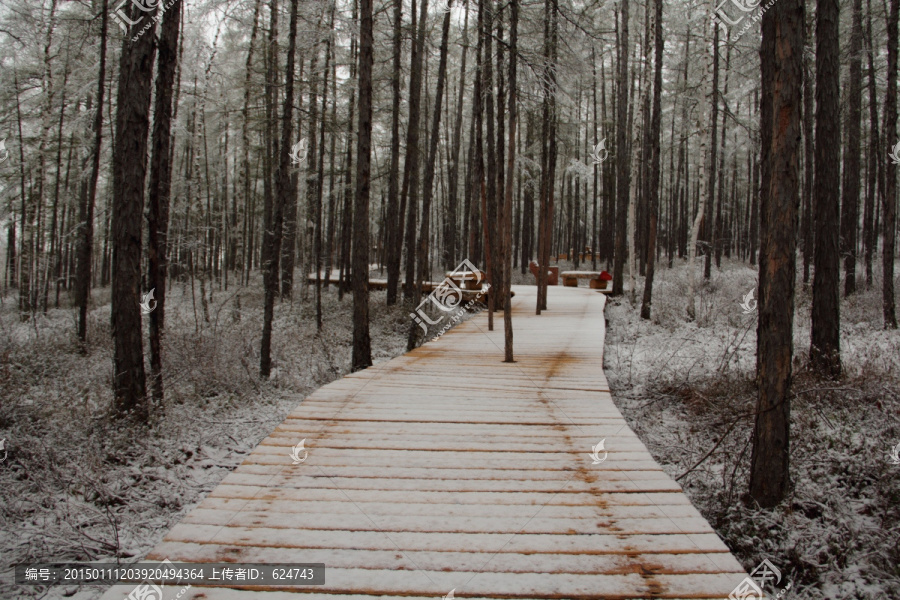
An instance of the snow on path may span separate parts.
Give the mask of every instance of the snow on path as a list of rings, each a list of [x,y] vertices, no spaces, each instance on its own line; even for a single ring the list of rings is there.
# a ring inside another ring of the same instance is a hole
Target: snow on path
[[[412,352],[324,386],[307,398],[199,505],[175,526],[146,559],[178,562],[325,563],[325,586],[241,589],[193,587],[179,597],[184,600],[288,600],[299,595],[334,600],[370,598],[442,598],[452,590],[457,598],[671,598],[726,598],[747,574],[714,531],[655,461],[615,407],[603,369],[605,294],[583,288],[551,287],[548,312],[534,316],[535,286],[515,286],[513,318],[516,364],[503,363],[503,313],[495,314],[495,331],[487,332],[487,314],[480,314]],[[113,586],[102,599],[126,599],[134,586]],[[295,465],[290,452],[304,438],[307,460]],[[605,439],[598,465],[591,457],[593,446]],[[173,599],[182,589],[167,586],[164,597]]]

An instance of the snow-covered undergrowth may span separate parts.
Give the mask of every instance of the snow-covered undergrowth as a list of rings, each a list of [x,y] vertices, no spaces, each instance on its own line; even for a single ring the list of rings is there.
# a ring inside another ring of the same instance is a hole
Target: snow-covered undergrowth
[[[16,563],[123,559],[129,562],[145,555],[182,516],[222,480],[310,391],[349,372],[351,351],[352,299],[348,294],[339,303],[335,287],[323,292],[323,332],[316,335],[314,289],[305,302],[296,288],[294,301],[276,304],[273,339],[274,373],[267,382],[258,379],[259,343],[262,327],[262,287],[257,283],[241,290],[238,304],[234,289],[214,292],[206,321],[197,285],[194,303],[189,286],[175,285],[168,295],[164,360],[166,399],[164,409],[148,429],[110,419],[112,354],[109,321],[109,290],[97,290],[90,318],[87,356],[78,352],[73,309],[53,309],[23,324],[17,316],[15,295],[7,295],[0,306],[0,438],[5,439],[8,456],[0,466],[0,598],[98,598],[103,589],[90,586],[48,589],[13,586],[9,565]],[[385,307],[384,292],[372,293],[370,312],[374,362],[381,362],[404,352],[410,320],[405,306]]]
[[[774,510],[762,510],[747,497],[755,393],[756,312],[745,314],[740,304],[757,282],[757,271],[741,263],[724,264],[721,271],[713,267],[711,279],[697,287],[697,319],[691,322],[686,316],[688,268],[677,263],[674,269],[663,269],[657,274],[651,322],[638,318],[643,279],[638,280],[638,299],[633,306],[627,296],[607,304],[608,329],[604,364],[617,403],[631,425],[667,472],[678,479],[691,499],[749,571],[768,557],[792,584],[791,597],[815,600],[900,598],[900,465],[891,464],[890,450],[900,442],[900,331],[883,331],[880,281],[841,302],[841,341],[844,377],[836,382],[819,379],[807,369],[810,329],[811,290],[799,283],[795,317],[793,395],[791,399],[791,472],[794,488],[789,497]]]

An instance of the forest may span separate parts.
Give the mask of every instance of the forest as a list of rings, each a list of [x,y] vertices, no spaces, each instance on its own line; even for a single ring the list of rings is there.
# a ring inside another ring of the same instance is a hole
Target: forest
[[[465,259],[483,269],[492,291],[479,307],[506,336],[496,360],[515,361],[514,287],[537,285],[536,314],[554,309],[546,267],[610,273],[605,361],[614,399],[631,425],[746,567],[775,556],[800,598],[900,598],[900,334],[897,327],[898,41],[899,0],[434,0],[148,0],[0,0],[0,433],[6,458],[0,465],[0,552],[7,563],[55,559],[141,558],[189,504],[196,503],[312,389],[427,343],[411,315],[430,287]],[[0,577],[0,597],[34,597]],[[99,598],[89,587],[39,597]]]

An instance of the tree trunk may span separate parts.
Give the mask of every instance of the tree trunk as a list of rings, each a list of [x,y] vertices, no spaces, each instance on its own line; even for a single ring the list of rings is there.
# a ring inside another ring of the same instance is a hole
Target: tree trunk
[[[493,10],[496,23],[497,55],[496,66],[496,143],[495,148],[496,154],[493,160],[496,176],[495,180],[494,205],[494,218],[492,230],[494,237],[494,263],[491,267],[497,281],[498,293],[489,297],[491,309],[503,309],[503,290],[505,289],[503,261],[504,262],[502,232],[503,222],[503,211],[505,192],[505,147],[508,142],[505,132],[505,85],[507,81],[504,75],[503,59],[505,42],[503,38],[504,4],[498,4]]]
[[[94,135],[93,146],[90,154],[91,168],[88,180],[82,179],[79,207],[79,226],[81,230],[78,239],[77,264],[75,295],[79,311],[78,327],[77,334],[83,350],[85,349],[87,330],[87,310],[89,306],[92,275],[94,206],[100,167],[100,156],[102,139],[104,92],[105,94],[108,26],[108,0],[102,0],[101,13],[101,28],[100,51],[97,87],[97,106],[93,122],[93,131]],[[9,248],[15,248],[13,239]]]
[[[840,268],[839,257],[840,209],[840,115],[839,99],[840,79],[838,24],[839,20],[839,0],[818,0],[816,15],[816,112],[814,197],[816,234],[815,238],[810,361],[814,369],[830,377],[839,377],[841,369],[840,348]]]
[[[319,47],[318,43],[311,48],[309,106],[310,121],[308,137],[302,140],[308,144],[306,156],[306,213],[299,231],[300,243],[301,279],[302,298],[306,300],[308,289],[307,284],[311,269],[312,256],[308,236],[308,224],[314,221],[318,182],[316,167],[320,150],[317,135],[318,117],[318,75],[317,70]],[[293,277],[297,255],[298,221],[298,196],[297,187],[300,173],[295,171],[291,177],[291,189],[284,206],[282,239],[280,248],[281,300],[292,299],[293,289]],[[321,13],[314,30],[321,31]],[[301,134],[302,119],[298,124],[298,138]],[[301,59],[300,80],[303,80],[303,67]],[[291,165],[301,168],[292,158]],[[297,102],[302,105],[302,96]],[[290,142],[293,147],[293,138]]]
[[[882,225],[883,229],[883,262],[883,312],[885,329],[897,329],[898,325],[895,309],[894,286],[894,274],[896,227],[897,181],[897,163],[892,160],[886,164],[886,179]],[[885,105],[885,130],[884,139],[893,141],[898,139],[897,128],[898,111],[897,100],[898,56],[898,21],[900,21],[900,0],[891,0],[890,9],[887,26],[888,34],[888,75]],[[900,155],[900,142],[897,142],[893,152]]]
[[[597,271],[598,239],[598,189],[600,165],[597,160],[593,160],[592,203],[591,244],[591,256],[592,270]],[[599,131],[597,93],[597,83],[596,52],[594,47],[592,47],[592,116],[593,135],[592,148],[595,155],[599,152],[599,141],[598,139]]]
[[[484,150],[483,127],[484,97],[483,86],[484,82],[483,73],[484,37],[483,33],[485,12],[484,0],[478,0],[478,5],[476,31],[476,66],[474,76],[474,85],[472,113],[472,130],[470,137],[471,150],[469,186],[469,192],[467,196],[467,217],[469,221],[469,256],[474,258],[477,245],[478,233],[476,216],[478,208],[484,201]]]
[[[750,496],[765,508],[776,506],[785,496],[790,485],[789,464],[790,390],[791,383],[797,220],[799,201],[799,155],[804,9],[804,0],[780,0],[764,13],[762,19],[761,73],[762,91],[761,123],[763,175],[761,202],[761,244],[759,278],[759,317],[757,331],[757,367],[758,397],[751,458]]]
[[[66,95],[69,72],[69,63],[67,59],[65,66],[60,105],[60,114],[58,123],[57,139],[56,170],[54,182],[53,204],[50,231],[50,248],[44,261],[45,265],[44,271],[43,294],[41,303],[42,311],[46,314],[48,307],[49,284],[52,274],[57,281],[60,262],[60,254],[58,250],[58,241],[62,235],[57,235],[59,222],[58,216],[59,206],[62,164],[63,141],[66,105]],[[71,147],[70,145],[69,158],[69,164],[71,157]],[[51,270],[51,259],[54,263]]]
[[[316,277],[315,276],[316,315],[317,331],[322,331],[322,295],[323,239],[323,205],[324,167],[326,115],[326,110],[328,98],[328,76],[331,65],[332,44],[330,36],[326,41],[326,59],[323,74],[323,93],[321,105],[322,120],[319,133],[319,140],[318,179],[316,185],[317,189],[314,240],[314,245]],[[329,22],[329,31],[334,29],[334,9],[332,5]],[[311,136],[316,132],[311,128]],[[314,94],[310,97],[314,103]]]
[[[708,189],[708,194],[706,200],[706,205],[709,209],[709,217],[704,216],[704,279],[709,280],[711,275],[712,246],[716,244],[715,235],[715,216],[713,211],[715,207],[716,178],[718,166],[718,139],[717,135],[719,80],[719,28],[716,24],[714,28],[713,45],[713,64],[711,109],[710,155]]]
[[[521,226],[521,254],[520,259],[523,270],[527,268],[529,261],[536,257],[534,253],[534,201],[535,181],[534,174],[526,167],[522,167],[523,175],[526,179],[524,184]],[[533,133],[534,112],[528,111],[527,118],[524,149],[529,159],[533,161],[531,149],[534,142]]]
[[[803,212],[801,230],[803,253],[803,284],[808,284],[810,276],[810,268],[814,252],[813,205],[812,199],[813,195],[815,154],[814,137],[814,116],[815,86],[812,74],[812,58],[806,54],[804,58],[803,81],[803,131],[804,147]],[[812,20],[807,18],[808,22],[804,28],[804,47],[811,35],[812,27]]]
[[[641,128],[635,129],[634,124],[634,118],[635,108],[644,104],[643,100],[647,93],[643,77],[639,79],[635,71],[641,67],[635,63],[632,68],[631,85],[632,91],[636,82],[638,82],[638,103],[632,98],[630,104],[627,125],[625,129],[633,135],[632,139],[628,147],[627,158],[629,166],[629,184],[630,188],[627,215],[627,258],[629,278],[629,301],[633,306],[636,300],[636,213],[639,191],[642,185],[640,178],[640,154],[635,155],[642,138]]]
[[[655,15],[654,19],[655,45],[654,90],[651,121],[650,143],[652,148],[649,199],[649,224],[645,286],[641,309],[641,317],[646,320],[651,318],[652,293],[655,271],[660,186],[660,172],[661,164],[660,145],[661,123],[661,99],[662,77],[663,45],[662,17],[663,13],[662,0],[655,0]]]
[[[163,400],[162,361],[162,340],[164,325],[167,273],[167,249],[172,167],[171,160],[171,133],[174,87],[178,58],[178,46],[182,4],[178,3],[164,15],[158,46],[158,58],[151,160],[150,166],[148,226],[148,264],[147,287],[153,291],[157,306],[149,315],[150,384],[153,400],[159,407]]]
[[[713,243],[715,255],[715,261],[717,269],[721,269],[721,262],[723,250],[729,255],[731,250],[725,249],[726,227],[724,220],[723,210],[725,210],[724,201],[726,187],[725,182],[725,162],[727,127],[727,112],[726,107],[731,59],[731,38],[729,32],[726,41],[725,78],[722,95],[724,99],[723,103],[721,125],[721,143],[718,155],[719,159],[718,174],[718,188],[713,238]]]
[[[278,0],[269,0],[269,19],[268,36],[264,67],[265,71],[264,99],[265,107],[265,115],[263,131],[264,154],[263,159],[264,204],[263,209],[263,229],[261,237],[258,265],[262,271],[268,250],[266,234],[274,227],[274,212],[277,202],[272,188],[275,177],[275,171],[278,160],[278,128],[277,89],[279,68],[278,27],[279,9]],[[279,225],[279,239],[282,233],[281,226]]]
[[[841,219],[841,254],[844,258],[845,283],[844,292],[847,297],[856,291],[857,234],[858,230],[860,182],[860,141],[861,119],[862,69],[861,57],[862,47],[862,0],[854,0],[850,44],[850,67],[849,98],[847,102],[846,146],[844,153],[842,210]]]
[[[503,287],[501,291],[503,295],[504,321],[504,362],[513,363],[514,359],[511,296],[511,281],[512,243],[511,216],[515,167],[517,116],[517,77],[518,25],[519,9],[518,0],[510,0],[510,24],[508,98],[508,111],[509,115],[505,197],[501,216],[501,242],[503,250],[501,254],[503,273]]]
[[[152,76],[156,44],[152,31],[133,39],[141,29],[141,21],[155,18],[155,8],[145,13],[133,3],[126,8],[132,21],[138,21],[130,29],[124,41],[120,59],[119,84],[117,95],[116,132],[113,155],[112,258],[111,323],[114,342],[113,388],[115,411],[122,416],[132,416],[140,422],[146,422],[149,416],[144,365],[141,314],[141,268],[144,192],[146,179]]]
[[[253,57],[259,29],[259,16],[262,0],[255,0],[254,5],[253,22],[245,66],[244,94],[242,111],[241,130],[241,166],[239,170],[235,196],[239,193],[242,198],[242,202],[245,207],[245,219],[250,219],[249,209],[251,193],[250,176],[250,154],[249,119],[253,65]],[[242,244],[242,264],[251,262],[248,251],[250,246],[245,240]],[[232,254],[232,265],[236,260],[236,248],[237,232],[235,231],[231,250]],[[232,216],[235,230],[236,228],[236,210]]]
[[[542,138],[540,200],[538,234],[539,270],[536,314],[540,315],[542,310],[547,310],[548,280],[547,274],[550,262],[554,209],[555,173],[557,148],[556,135],[556,97],[557,87],[556,65],[558,26],[558,4],[556,0],[545,0],[544,33],[544,55],[546,76],[542,84],[544,96],[542,110]]]
[[[393,67],[391,80],[392,98],[391,142],[391,157],[386,220],[387,234],[386,249],[387,259],[388,281],[386,302],[389,306],[396,303],[400,263],[400,250],[402,243],[402,214],[398,202],[399,184],[400,145],[399,123],[401,118],[400,110],[401,96],[402,14],[403,0],[394,0],[393,47]]]
[[[289,206],[293,189],[290,172],[290,151],[292,135],[292,122],[294,103],[294,73],[298,8],[299,0],[291,0],[291,10],[288,39],[288,48],[285,72],[285,93],[282,112],[281,142],[278,149],[278,163],[276,168],[274,205],[271,212],[271,220],[265,227],[263,244],[264,256],[262,262],[264,285],[264,323],[260,355],[260,377],[267,378],[271,373],[271,339],[275,297],[278,292],[278,271],[283,230],[284,208]]]
[[[688,271],[689,281],[687,314],[690,319],[696,319],[695,296],[696,284],[695,261],[698,237],[705,216],[707,196],[707,187],[708,181],[706,177],[708,130],[708,123],[706,119],[706,111],[698,106],[696,127],[699,137],[700,149],[698,161],[698,209],[693,222],[688,249]],[[701,97],[705,97],[708,77],[713,67],[713,61],[710,60],[708,31],[704,22],[704,28],[700,40],[702,49],[701,78],[699,86]],[[715,88],[711,95],[712,110],[716,111]],[[714,27],[718,27],[717,22]]]
[[[359,106],[356,187],[353,221],[352,279],[353,295],[353,336],[352,369],[357,372],[372,365],[369,325],[368,257],[369,251],[369,209],[372,113],[373,22],[373,11],[372,0],[360,0],[360,44],[358,89],[359,93]]]
[[[616,165],[617,169],[616,184],[617,199],[616,204],[615,240],[612,295],[617,296],[624,292],[624,271],[626,255],[627,215],[630,185],[630,165],[626,127],[628,111],[628,70],[629,40],[629,0],[622,0],[620,17],[621,21],[620,32],[618,75],[617,81],[618,91],[617,101],[616,152]]]
[[[484,125],[484,134],[479,153],[483,167],[476,185],[480,192],[481,223],[486,279],[489,285],[495,285],[493,267],[495,258],[496,246],[493,233],[495,222],[491,214],[495,215],[496,199],[493,195],[496,191],[496,168],[494,148],[493,74],[492,51],[492,24],[494,13],[494,0],[479,0],[479,33],[482,51],[480,66],[478,72],[480,79],[480,94],[482,98],[482,121]],[[493,331],[493,315],[496,293],[490,293],[487,299],[488,313],[488,330]]]
[[[444,235],[444,243],[445,247],[443,264],[448,271],[456,266],[457,256],[457,248],[460,241],[457,230],[459,162],[461,146],[463,111],[465,91],[465,78],[468,43],[463,43],[460,71],[455,121],[449,159],[450,163],[448,177],[448,213],[445,218]],[[465,11],[463,32],[464,40],[467,39],[468,7],[467,2]]]
[[[337,131],[333,129],[330,133],[329,164],[329,193],[327,222],[328,220],[325,254],[324,277],[324,287],[328,289],[330,282],[330,276],[332,272],[335,250],[335,239],[337,196],[335,188],[336,172],[335,165],[337,156],[336,151]],[[332,45],[332,71],[331,78],[332,86],[331,121],[334,126],[338,123],[337,116],[337,71],[334,48]]]
[[[353,222],[352,218],[354,190],[352,184],[354,121],[356,102],[356,89],[352,89],[350,98],[348,116],[348,133],[346,147],[344,193],[342,212],[340,269],[339,300],[343,300],[343,294],[350,291],[351,242]],[[351,82],[357,75],[358,54],[355,37],[351,42]],[[356,10],[354,10],[354,21],[356,21]]]
[[[863,224],[864,257],[867,287],[871,287],[873,283],[873,258],[877,248],[877,233],[874,221],[874,215],[876,211],[876,193],[879,181],[878,175],[882,162],[877,156],[880,150],[876,84],[876,74],[874,65],[871,14],[871,1],[867,0],[867,51],[869,106],[870,119],[869,136],[869,149],[867,163],[867,185]]]
[[[492,287],[496,285],[496,268],[498,247],[496,234],[497,224],[497,155],[495,149],[495,123],[493,73],[493,24],[496,8],[494,0],[484,0],[485,11],[482,32],[484,40],[484,48],[482,78],[482,92],[485,104],[484,109],[486,147],[484,193],[482,197],[482,223],[485,247],[486,279]],[[497,293],[490,293],[488,297],[488,330],[493,331],[493,315],[496,304]],[[498,286],[498,293],[503,286]]]
[[[434,192],[434,179],[440,129],[441,114],[444,91],[450,23],[450,11],[445,11],[443,17],[438,76],[437,80],[428,153],[426,160],[423,187],[423,202],[421,226],[419,237],[417,261],[418,265],[415,298],[420,298],[423,292],[423,283],[429,275],[429,263],[430,219],[431,208]],[[419,327],[416,321],[411,321],[409,331],[407,349],[412,350],[416,345]]]
[[[408,300],[413,299],[414,289],[416,246],[416,229],[419,192],[419,141],[422,70],[427,11],[427,0],[420,0],[420,11],[418,27],[416,28],[415,15],[413,24],[414,38],[411,59],[409,114],[403,184],[401,194],[401,210],[405,204],[407,210],[406,223],[406,237],[405,241],[406,255],[404,297]],[[391,272],[389,268],[388,279],[388,288],[392,287]],[[396,273],[399,279],[399,263]]]

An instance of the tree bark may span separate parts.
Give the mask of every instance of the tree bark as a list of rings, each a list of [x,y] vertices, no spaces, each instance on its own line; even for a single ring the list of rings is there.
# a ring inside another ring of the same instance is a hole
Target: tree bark
[[[848,296],[856,291],[857,238],[859,214],[860,172],[861,100],[862,90],[862,0],[854,0],[850,44],[850,76],[847,105],[846,142],[844,153],[842,209],[841,220],[841,254],[844,259],[844,267],[845,277],[844,294]]]
[[[885,329],[898,329],[895,307],[894,288],[894,274],[896,227],[897,183],[897,163],[892,160],[886,164],[886,178],[882,226],[883,230],[882,266],[883,270],[883,312]],[[884,139],[893,142],[898,139],[897,129],[898,111],[897,101],[898,57],[898,21],[900,21],[900,0],[891,0],[887,26],[888,36],[887,87],[885,103],[885,128]]]
[[[259,29],[259,16],[262,0],[255,0],[254,5],[253,21],[245,66],[244,96],[243,100],[241,130],[241,167],[239,171],[235,194],[235,199],[240,192],[245,211],[245,219],[250,219],[249,210],[251,193],[250,176],[251,169],[250,162],[249,116],[251,96],[251,87],[254,49]],[[249,244],[245,241],[242,245],[242,264],[251,262],[249,255]],[[232,247],[232,265],[236,260],[236,246],[237,232],[235,231]],[[236,210],[233,215],[234,228],[236,229]]]
[[[431,208],[434,192],[434,179],[440,129],[441,113],[444,91],[450,23],[450,11],[445,11],[443,15],[438,75],[435,96],[435,102],[432,114],[432,122],[428,153],[426,160],[423,187],[423,201],[421,225],[418,244],[418,254],[417,259],[418,269],[415,298],[420,298],[423,292],[423,283],[428,276],[429,264],[430,218]],[[407,350],[412,350],[416,345],[419,327],[416,321],[411,321],[408,336]]]
[[[597,271],[598,241],[598,189],[600,165],[596,160],[593,162],[592,203],[591,244],[591,256],[592,270]],[[596,154],[599,143],[598,134],[600,125],[598,121],[597,84],[596,53],[595,46],[591,48],[592,61],[592,115],[593,135],[592,146]]]
[[[815,85],[812,73],[812,58],[805,54],[804,58],[803,83],[803,134],[804,144],[803,161],[804,165],[803,194],[803,211],[801,230],[803,253],[803,284],[808,284],[810,276],[810,269],[814,252],[813,201],[815,152],[814,139],[814,117]],[[812,30],[812,23],[810,19],[804,28],[804,46],[806,46]]]
[[[764,13],[762,19],[761,73],[762,91],[761,121],[763,188],[761,198],[761,243],[759,278],[759,317],[757,329],[757,366],[758,400],[752,443],[750,496],[765,508],[776,506],[786,495],[790,484],[789,462],[790,390],[791,383],[797,220],[799,204],[799,155],[804,9],[804,0],[780,0]]]
[[[703,229],[704,233],[704,279],[709,280],[711,276],[712,247],[717,243],[715,239],[715,195],[717,179],[718,159],[718,139],[717,135],[719,95],[719,29],[717,24],[714,28],[713,43],[713,67],[711,105],[710,160],[709,167],[708,194],[706,200],[706,205],[709,209],[709,216],[704,215]]]
[[[501,229],[503,284],[504,332],[504,362],[513,363],[514,359],[511,295],[511,281],[512,243],[511,216],[515,167],[517,116],[517,69],[519,0],[510,0],[510,24],[508,98],[508,110],[509,118],[505,200],[502,208]]]
[[[326,40],[326,59],[323,74],[323,93],[321,105],[322,121],[320,125],[319,138],[318,177],[316,185],[317,189],[314,240],[315,263],[316,275],[315,280],[316,314],[317,332],[321,331],[323,326],[322,315],[322,293],[323,243],[323,198],[324,176],[325,132],[326,126],[325,119],[328,97],[328,75],[331,67],[332,49],[331,37]],[[334,19],[335,9],[332,5],[329,21],[329,31],[334,29]],[[311,134],[316,133],[311,128]],[[311,99],[314,103],[314,94]]]
[[[465,79],[468,44],[467,40],[468,6],[467,2],[464,19],[463,44],[460,71],[455,121],[449,159],[450,163],[448,177],[448,213],[445,218],[444,237],[445,250],[443,264],[448,271],[456,266],[457,256],[457,249],[461,240],[457,233],[459,161],[460,157],[465,89]]]
[[[414,16],[413,29],[415,35],[411,57],[409,116],[403,184],[401,194],[401,210],[404,204],[407,210],[406,223],[406,238],[405,242],[406,254],[404,297],[408,300],[413,299],[414,289],[416,246],[416,229],[419,192],[419,163],[420,155],[419,146],[421,110],[421,92],[422,68],[426,27],[425,22],[427,15],[427,0],[420,0],[420,12],[417,29]],[[390,269],[388,275],[388,289],[392,285]],[[396,273],[399,279],[399,263]]]
[[[79,310],[77,335],[83,351],[85,349],[87,330],[87,312],[89,303],[92,277],[94,208],[100,167],[100,155],[102,142],[103,108],[106,83],[106,70],[108,27],[108,0],[102,0],[101,11],[101,28],[100,51],[97,86],[97,106],[93,122],[94,141],[90,156],[90,173],[88,179],[82,179],[79,207],[79,228],[81,229],[78,242],[75,295]],[[15,248],[13,239],[10,248]]]
[[[498,169],[496,148],[495,127],[493,61],[493,25],[496,9],[494,0],[484,0],[485,11],[482,29],[482,35],[484,39],[484,48],[482,76],[482,92],[484,99],[484,111],[486,150],[485,163],[485,187],[482,199],[482,226],[484,235],[486,274],[487,281],[492,287],[498,284],[496,280],[498,247],[496,231],[497,227],[497,173]],[[493,331],[493,315],[496,304],[497,293],[490,293],[487,298],[488,310],[488,330]],[[503,285],[499,285],[496,292],[500,292]]]
[[[372,365],[369,325],[368,257],[369,251],[369,208],[372,114],[373,20],[372,0],[360,0],[360,44],[358,89],[359,93],[359,106],[356,187],[353,221],[352,277],[353,297],[353,336],[352,369],[358,371]]]
[[[387,259],[388,281],[386,302],[389,306],[396,303],[400,263],[400,250],[402,243],[402,214],[400,210],[398,196],[399,188],[400,140],[399,122],[401,117],[400,110],[401,96],[402,10],[403,0],[394,0],[393,29],[393,67],[391,80],[392,98],[391,141],[391,159],[388,186],[388,198],[386,214],[387,240]]]
[[[283,230],[284,208],[289,205],[293,188],[290,171],[290,152],[292,133],[294,98],[294,71],[296,48],[296,37],[299,0],[291,0],[291,10],[289,26],[287,59],[285,70],[285,93],[282,112],[281,142],[278,148],[278,163],[276,168],[274,205],[271,212],[271,221],[266,225],[263,244],[264,256],[262,262],[264,285],[264,321],[260,357],[260,376],[266,378],[270,376],[272,363],[271,354],[271,339],[275,297],[278,292],[278,283],[279,263]]]
[[[627,215],[630,185],[630,165],[626,127],[628,112],[628,97],[629,13],[629,0],[622,0],[620,17],[621,21],[620,32],[618,75],[617,81],[618,91],[617,103],[616,150],[616,192],[617,196],[616,205],[615,240],[612,295],[617,296],[624,292],[624,271],[626,255]]]
[[[641,309],[641,319],[651,319],[652,293],[655,271],[660,185],[661,156],[660,151],[661,117],[661,99],[662,77],[663,45],[662,18],[663,13],[662,0],[655,0],[655,15],[654,19],[655,47],[654,87],[651,123],[650,141],[652,150],[649,198],[649,224],[645,286]]]
[[[150,417],[146,394],[141,315],[141,269],[144,193],[146,178],[153,62],[155,55],[155,40],[152,30],[139,35],[143,21],[155,17],[156,7],[145,13],[134,3],[128,5],[129,21],[135,21],[124,40],[120,58],[113,164],[112,245],[111,329],[114,341],[113,378],[114,407],[119,416],[131,416],[140,422],[146,422]]]
[[[335,247],[335,239],[337,196],[335,188],[336,172],[335,165],[337,157],[336,145],[337,137],[337,131],[333,129],[330,133],[329,164],[329,192],[327,222],[327,235],[325,243],[324,287],[328,289],[333,266]],[[331,112],[331,122],[336,129],[337,121],[337,71],[334,48],[332,45],[332,70],[331,75],[332,89]]]
[[[547,310],[548,280],[547,276],[550,260],[554,210],[555,173],[557,148],[556,137],[556,96],[557,88],[556,63],[558,28],[557,15],[558,5],[556,0],[545,0],[544,31],[544,43],[545,79],[542,83],[543,92],[542,119],[542,133],[540,200],[538,234],[539,269],[536,314],[540,315],[542,310]]]
[[[148,225],[148,264],[147,285],[154,293],[157,305],[149,315],[150,381],[151,393],[155,403],[160,407],[164,396],[162,374],[162,341],[164,325],[167,273],[167,250],[172,171],[171,130],[173,107],[174,86],[178,59],[178,49],[182,3],[179,2],[164,15],[158,47],[158,58],[151,160],[150,167]]]
[[[814,195],[815,211],[815,238],[810,361],[813,368],[826,376],[837,377],[841,373],[840,350],[840,268],[839,257],[840,209],[840,115],[839,99],[840,79],[838,23],[839,19],[839,0],[818,0],[816,15],[816,110]]]
[[[874,218],[876,210],[876,192],[880,181],[878,175],[882,162],[877,158],[880,149],[876,84],[876,75],[874,63],[871,16],[871,1],[867,0],[867,70],[870,124],[869,129],[869,143],[867,165],[867,185],[863,224],[864,258],[867,287],[871,287],[873,283],[873,257],[877,250],[877,232],[875,227]]]
[[[723,99],[721,126],[720,147],[718,153],[719,160],[718,173],[718,188],[713,238],[713,243],[715,255],[715,261],[717,269],[721,269],[721,262],[723,251],[730,256],[730,250],[725,247],[726,231],[725,216],[723,215],[726,189],[725,176],[725,164],[727,129],[727,112],[726,107],[731,59],[731,38],[729,33],[726,40],[725,77],[722,95]],[[730,248],[730,238],[728,247]]]
[[[338,296],[341,301],[344,293],[350,291],[351,238],[353,229],[353,200],[355,191],[352,186],[353,148],[353,140],[356,99],[356,88],[351,91],[348,113],[346,151],[342,214],[340,271]],[[357,77],[358,54],[356,37],[351,40],[351,54],[350,77],[351,81]],[[357,19],[357,5],[354,1],[354,32]]]
[[[709,125],[706,119],[706,111],[698,106],[696,127],[699,136],[700,144],[698,164],[698,209],[692,225],[690,239],[688,244],[689,284],[687,314],[691,320],[696,319],[695,296],[696,284],[695,261],[698,238],[701,226],[705,217],[707,197],[707,189],[708,181],[706,177],[708,130]],[[708,76],[713,67],[713,63],[709,55],[709,44],[708,31],[704,22],[704,28],[700,43],[702,47],[701,55],[702,59],[700,87],[701,97],[705,97]],[[714,89],[711,95],[711,105],[714,112],[716,106]],[[718,23],[713,25],[718,28]]]

